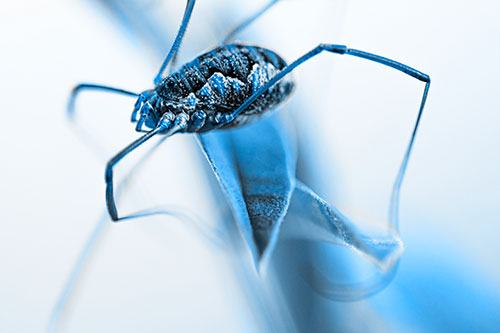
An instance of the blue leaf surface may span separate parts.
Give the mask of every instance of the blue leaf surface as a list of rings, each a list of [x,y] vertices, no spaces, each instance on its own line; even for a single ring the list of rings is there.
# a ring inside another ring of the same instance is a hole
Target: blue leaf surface
[[[200,141],[207,158],[221,185],[233,212],[237,224],[257,263],[264,263],[271,253],[278,238],[278,233],[283,220],[286,215],[287,224],[281,237],[333,243],[351,248],[374,263],[383,270],[389,270],[403,252],[404,247],[397,231],[389,227],[384,230],[377,230],[372,234],[366,234],[359,230],[355,223],[321,198],[303,183],[296,182],[295,175],[296,153],[293,136],[277,115],[240,129],[208,133],[200,136]]]
[[[293,238],[327,242],[347,247],[356,251],[374,263],[383,270],[387,270],[391,268],[396,260],[401,256],[404,250],[404,246],[398,232],[392,227],[372,229],[369,234],[359,229],[356,222],[347,217],[334,207],[322,199],[303,183],[297,181],[289,214],[293,217],[293,221],[288,222],[284,231],[283,238]]]
[[[263,261],[271,252],[276,242],[280,225],[287,211],[292,193],[295,185],[295,175],[296,153],[289,132],[276,115],[240,129],[208,133],[200,136],[200,140],[205,153],[222,187],[231,206],[237,223],[244,238],[247,242],[256,261]]]

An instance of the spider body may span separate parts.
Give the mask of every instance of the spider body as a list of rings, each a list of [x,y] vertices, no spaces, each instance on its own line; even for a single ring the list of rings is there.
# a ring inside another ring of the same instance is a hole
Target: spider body
[[[113,186],[113,168],[121,159],[156,135],[162,135],[166,138],[180,132],[202,133],[215,129],[233,128],[257,120],[284,101],[292,92],[294,85],[291,74],[295,69],[322,53],[348,55],[379,63],[413,77],[426,83],[415,127],[400,172],[401,180],[405,169],[430,85],[430,76],[394,60],[338,44],[320,44],[289,64],[273,51],[255,46],[228,43],[236,33],[246,27],[279,0],[272,0],[260,11],[243,22],[226,37],[219,46],[210,51],[200,55],[174,72],[169,74],[167,69],[174,67],[176,57],[193,10],[195,0],[187,0],[184,16],[176,37],[158,73],[154,79],[154,89],[147,90],[139,94],[119,88],[95,84],[80,84],[73,89],[68,106],[68,116],[73,119],[75,98],[81,90],[100,90],[138,98],[132,113],[132,121],[137,123],[136,130],[145,134],[131,143],[109,160],[105,172],[107,209],[113,221],[136,217],[132,215],[119,218],[116,207]]]
[[[145,91],[140,95],[133,113],[132,120],[137,122],[137,130],[142,131],[143,124],[151,129],[156,128],[161,118],[168,115],[172,120],[180,113],[186,114],[187,124],[182,131],[203,133],[216,128],[231,128],[252,122],[258,119],[268,111],[274,109],[288,97],[293,90],[294,84],[290,74],[270,88],[233,119],[230,118],[231,113],[247,100],[281,70],[287,66],[286,62],[273,51],[259,47],[239,44],[220,45],[212,50],[199,56],[159,82],[153,90]]]

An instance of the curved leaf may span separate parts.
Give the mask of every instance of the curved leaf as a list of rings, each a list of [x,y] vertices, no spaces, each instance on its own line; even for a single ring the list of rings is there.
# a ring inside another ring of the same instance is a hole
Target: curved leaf
[[[248,244],[256,261],[265,262],[276,242],[281,223],[288,209],[290,200],[295,184],[295,174],[296,152],[289,133],[278,117],[274,116],[248,126],[234,130],[209,133],[200,136],[200,142],[212,168],[220,182],[232,209],[241,232]]]

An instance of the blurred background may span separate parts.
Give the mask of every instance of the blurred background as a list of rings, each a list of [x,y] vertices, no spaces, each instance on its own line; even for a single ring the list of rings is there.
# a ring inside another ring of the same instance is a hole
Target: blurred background
[[[119,205],[126,211],[163,204],[196,217],[194,223],[181,218],[152,218],[130,223],[112,224],[104,217],[104,166],[108,159],[137,136],[129,122],[134,100],[126,97],[99,93],[86,93],[76,104],[82,127],[92,139],[90,148],[63,114],[71,87],[80,82],[96,82],[140,92],[149,88],[163,58],[147,43],[164,43],[165,54],[175,33],[185,6],[184,1],[145,1],[137,8],[157,18],[140,26],[160,24],[163,34],[158,37],[129,23],[129,30],[104,1],[44,1],[3,2],[0,6],[0,34],[3,46],[0,60],[0,103],[4,118],[0,172],[0,332],[37,332],[46,330],[53,310],[80,253],[98,223],[99,237],[75,284],[57,326],[60,332],[151,331],[370,331],[497,331],[500,326],[499,204],[500,195],[499,116],[500,67],[495,62],[500,56],[498,15],[500,4],[494,1],[458,1],[406,3],[391,0],[372,2],[282,0],[238,38],[274,50],[290,62],[322,42],[341,44],[398,60],[430,75],[432,82],[428,101],[401,194],[400,231],[406,247],[395,281],[375,297],[352,303],[332,302],[303,287],[293,300],[294,287],[284,286],[279,264],[274,263],[266,276],[259,276],[237,237],[214,240],[208,237],[228,218],[228,208],[194,136],[175,136],[163,144],[129,186]],[[334,206],[385,220],[391,187],[417,114],[423,84],[383,66],[357,59],[324,54],[294,72],[298,87],[282,113],[295,123],[299,151],[298,172],[309,185]],[[222,1],[198,0],[180,54],[180,64],[211,48],[240,21],[268,1]],[[279,242],[275,258],[293,257],[295,244]],[[117,172],[126,172],[128,163]]]

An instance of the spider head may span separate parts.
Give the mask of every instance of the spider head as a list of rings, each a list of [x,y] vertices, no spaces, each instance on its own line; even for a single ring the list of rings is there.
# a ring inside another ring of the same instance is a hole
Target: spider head
[[[133,112],[132,111],[131,121],[137,123],[136,127],[136,131],[141,132],[147,131],[143,129],[143,125],[144,126],[150,129],[154,129],[157,125],[161,115],[157,112],[156,107],[158,99],[158,95],[155,90],[147,90],[140,94],[135,104]]]

